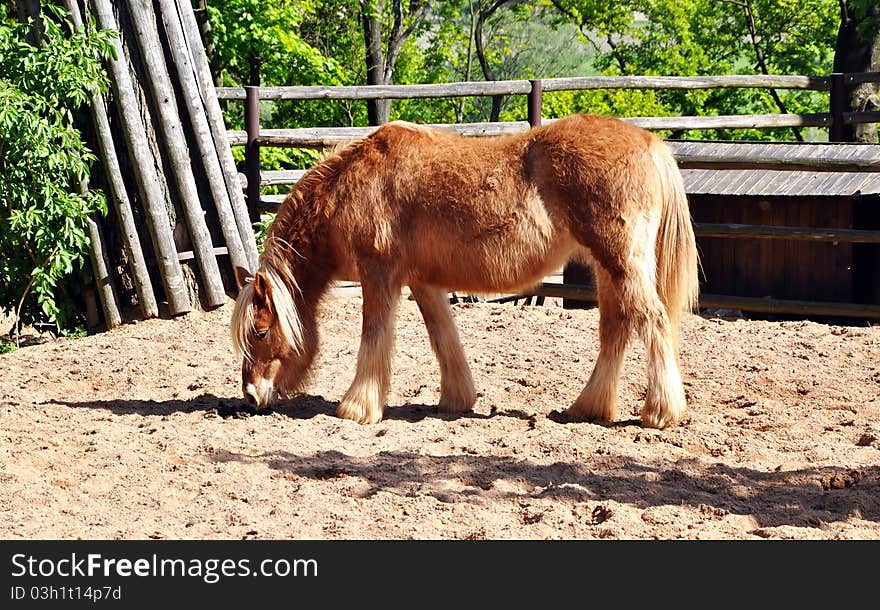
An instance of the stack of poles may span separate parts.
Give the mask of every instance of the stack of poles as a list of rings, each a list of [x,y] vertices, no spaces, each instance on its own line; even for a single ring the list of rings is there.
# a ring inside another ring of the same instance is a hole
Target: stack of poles
[[[215,250],[200,200],[183,123],[187,119],[207,179],[230,264],[252,270],[256,268],[258,257],[253,230],[226,135],[226,130],[195,16],[189,3],[160,0],[158,16],[144,0],[119,0],[119,10],[127,10],[135,33],[134,40],[126,40],[125,45],[135,45],[145,65],[144,93],[152,99],[152,119],[163,139],[197,263],[205,303],[213,308],[227,301]],[[161,165],[148,144],[147,131],[122,40],[115,38],[116,60],[108,60],[108,72],[123,145],[137,185],[137,191],[171,316],[186,313],[192,308],[167,209],[171,206],[156,172]],[[136,226],[134,210],[123,181],[117,149],[111,131],[107,100],[99,93],[91,98],[91,111],[101,160],[105,171],[109,196],[116,214],[142,316],[147,319],[158,315],[158,306]],[[93,273],[108,329],[122,323],[98,220],[93,218],[89,224]],[[110,0],[91,0],[98,28],[120,32]],[[75,28],[84,24],[77,0],[64,0]],[[159,30],[161,26],[172,60],[166,63]],[[176,91],[182,95],[187,117],[180,115]]]

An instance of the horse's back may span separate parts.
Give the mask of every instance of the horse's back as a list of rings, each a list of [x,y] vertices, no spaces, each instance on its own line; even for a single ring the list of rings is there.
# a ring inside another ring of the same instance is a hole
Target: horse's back
[[[614,229],[613,220],[633,211],[629,201],[638,199],[650,163],[653,134],[619,120],[591,115],[574,115],[526,133],[492,138],[468,138],[443,130],[400,122],[384,125],[362,143],[357,161],[351,165],[363,192],[351,194],[350,221],[344,233],[356,256],[391,258],[407,269],[411,281],[476,292],[502,291],[522,287],[555,270],[592,237],[588,231]]]
[[[552,271],[566,260],[575,244],[569,237],[562,218],[543,204],[525,169],[525,157],[530,141],[530,134],[485,138],[463,137],[448,131],[397,123],[388,125],[374,133],[375,142],[370,143],[375,161],[376,179],[383,183],[382,211],[374,215],[375,236],[388,236],[373,243],[381,243],[408,268],[408,281],[476,292],[502,291],[524,286]]]

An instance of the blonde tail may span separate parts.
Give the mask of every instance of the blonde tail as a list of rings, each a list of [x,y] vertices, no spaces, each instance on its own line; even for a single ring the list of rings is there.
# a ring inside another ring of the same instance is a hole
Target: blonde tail
[[[652,155],[661,178],[664,199],[656,245],[657,283],[658,294],[665,307],[670,321],[677,347],[681,316],[682,311],[692,311],[697,307],[699,292],[699,282],[698,273],[699,261],[683,179],[673,155],[665,143],[657,139],[652,148]]]

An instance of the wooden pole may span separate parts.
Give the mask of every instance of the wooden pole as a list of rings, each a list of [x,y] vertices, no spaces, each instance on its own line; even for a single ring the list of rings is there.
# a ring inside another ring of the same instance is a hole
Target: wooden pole
[[[531,88],[528,94],[527,102],[528,104],[528,121],[531,127],[540,127],[542,124],[542,80],[530,80]]]
[[[90,259],[92,270],[92,280],[99,296],[106,325],[108,330],[118,327],[122,322],[118,307],[117,299],[110,274],[102,234],[98,223],[97,214],[87,219],[87,227],[90,241],[89,248]],[[87,312],[87,319],[93,318],[93,312],[89,310],[94,308],[94,296],[87,286],[85,291]],[[80,195],[86,196],[89,189],[87,178],[82,178],[77,184],[77,189]],[[97,326],[97,321],[89,320],[90,327]]]
[[[120,223],[123,243],[128,257],[128,262],[142,315],[146,319],[158,316],[158,308],[136,227],[131,206],[124,183],[110,128],[107,108],[103,95],[97,93],[92,96],[91,111],[108,186],[111,201]],[[66,6],[75,28],[83,28],[83,20],[76,0],[65,0]]]
[[[122,322],[112,281],[107,262],[103,240],[99,226],[95,220],[90,218],[88,222],[88,229],[90,241],[90,255],[92,266],[94,283],[99,296],[106,326],[108,330],[119,326]]]
[[[695,235],[699,237],[746,238],[778,239],[823,242],[858,243],[867,243],[880,244],[880,231],[855,229],[807,227],[755,225],[747,224],[729,224],[693,223]]]
[[[142,0],[126,0],[138,47],[144,62],[148,90],[152,95],[157,122],[164,139],[172,172],[178,191],[200,272],[207,305],[214,307],[224,304],[228,298],[225,292],[203,210],[200,203],[198,192],[190,161],[190,153],[185,140],[177,107],[177,102],[165,60],[155,21],[155,16]]]
[[[846,133],[847,130],[844,121],[844,113],[848,108],[848,100],[845,74],[839,73],[833,73],[831,77],[830,110],[832,123],[829,129],[829,140],[832,142],[843,142],[847,140]]]
[[[238,178],[238,172],[230,147],[225,122],[218,99],[207,54],[201,36],[201,29],[193,11],[182,9],[180,13],[183,23],[185,37],[189,44],[196,76],[219,158],[229,198],[244,249],[249,262],[249,269],[253,271],[257,266],[258,256],[253,227]]]
[[[658,89],[681,90],[730,88],[755,88],[829,90],[831,86],[831,78],[825,76],[747,75],[726,75],[720,76],[685,77],[655,76],[604,76],[551,78],[541,79],[543,92],[571,90],[610,89]],[[530,80],[505,80],[501,81],[476,81],[436,84],[344,86],[282,86],[261,88],[261,98],[266,100],[347,99],[367,100],[372,99],[401,99],[512,95],[528,94],[531,90]],[[225,99],[244,99],[245,95],[241,88],[217,87],[218,95]],[[877,73],[858,74],[859,82],[878,80]]]
[[[247,182],[247,205],[251,221],[256,222],[260,220],[258,208],[260,201],[260,188],[261,184],[260,169],[259,136],[260,132],[259,117],[259,87],[251,86],[246,86],[245,121],[247,140],[245,151],[245,162]]]
[[[191,311],[191,306],[176,249],[168,216],[163,203],[164,199],[155,169],[156,164],[146,139],[146,128],[139,112],[137,100],[125,60],[124,50],[120,38],[114,38],[114,45],[118,59],[109,61],[109,73],[121,124],[121,131],[124,138],[143,207],[146,214],[146,220],[171,314],[175,315]],[[98,25],[103,29],[119,31],[109,0],[93,0]]]
[[[204,167],[214,201],[221,229],[232,265],[250,269],[251,265],[244,250],[227,190],[217,151],[207,118],[201,95],[194,71],[175,0],[159,0],[159,7],[181,90],[193,130],[196,142]]]
[[[537,128],[542,126],[542,80],[530,80],[530,90],[527,97],[527,116],[528,122],[531,128]],[[541,295],[537,295],[533,297],[533,305],[544,305],[545,297]]]

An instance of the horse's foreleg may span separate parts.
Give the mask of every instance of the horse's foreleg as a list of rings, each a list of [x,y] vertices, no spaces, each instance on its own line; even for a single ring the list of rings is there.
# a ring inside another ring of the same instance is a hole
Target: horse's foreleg
[[[339,405],[337,415],[363,424],[379,422],[382,417],[390,381],[392,352],[394,340],[394,321],[399,297],[400,285],[385,278],[373,278],[362,273],[363,309],[362,333],[355,378]]]
[[[599,334],[600,342],[600,350],[594,369],[588,382],[568,412],[573,418],[590,420],[598,419],[611,421],[616,417],[618,381],[631,326],[622,308],[621,299],[617,286],[603,269],[596,264],[595,273],[597,281],[600,322]]]
[[[438,407],[440,411],[451,412],[465,412],[471,410],[476,400],[476,395],[471,374],[451,312],[447,292],[438,289],[421,286],[411,286],[411,290],[424,319],[431,345],[439,364],[441,380],[441,392]]]

